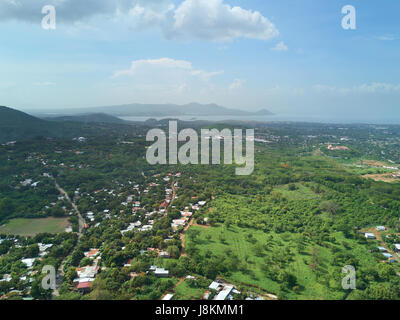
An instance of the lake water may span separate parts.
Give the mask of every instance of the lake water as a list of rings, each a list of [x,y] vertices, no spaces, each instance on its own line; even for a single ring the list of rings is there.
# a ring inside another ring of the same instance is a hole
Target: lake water
[[[305,122],[339,124],[365,123],[366,124],[400,124],[400,117],[380,116],[382,117],[368,117],[364,116],[359,118],[353,117],[348,118],[331,116],[309,115],[302,116],[284,115],[274,115],[272,116],[210,116],[212,117],[204,116],[179,116],[157,117],[119,117],[122,119],[129,121],[145,121],[151,118],[159,120],[166,119],[178,119],[182,121],[194,121],[198,120],[217,121],[235,120],[246,121],[259,121],[272,122],[277,121],[282,122],[286,121],[295,122]]]

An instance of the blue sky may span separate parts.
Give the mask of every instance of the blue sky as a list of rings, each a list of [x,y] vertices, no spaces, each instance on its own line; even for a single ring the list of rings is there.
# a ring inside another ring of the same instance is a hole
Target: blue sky
[[[305,0],[114,0],[64,0],[0,0],[0,104],[27,110],[32,109],[99,106],[132,103],[188,103],[194,101],[202,103],[217,103],[228,107],[250,110],[265,108],[279,114],[321,114],[378,115],[382,113],[400,115],[399,103],[400,99],[400,2],[396,0],[368,1],[354,0],[341,1]],[[42,7],[49,4],[55,6],[57,13],[56,30],[45,30],[41,27]],[[356,8],[357,30],[343,30],[341,8],[346,5],[352,5]]]

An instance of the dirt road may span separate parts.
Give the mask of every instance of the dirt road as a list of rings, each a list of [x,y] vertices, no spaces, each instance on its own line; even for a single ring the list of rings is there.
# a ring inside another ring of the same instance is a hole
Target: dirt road
[[[78,224],[79,228],[78,235],[80,238],[83,234],[83,231],[85,227],[86,222],[81,214],[78,209],[77,205],[72,201],[67,193],[64,189],[60,187],[56,180],[54,178],[55,185],[57,189],[67,200],[71,205],[75,212],[77,213],[78,217]]]

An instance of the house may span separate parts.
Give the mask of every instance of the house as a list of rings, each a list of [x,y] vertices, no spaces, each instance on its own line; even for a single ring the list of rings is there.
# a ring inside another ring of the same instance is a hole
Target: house
[[[93,258],[97,256],[99,253],[100,255],[100,253],[99,249],[92,249],[89,251],[84,253],[85,257]]]
[[[382,252],[386,252],[388,250],[386,248],[382,247],[381,248],[379,245],[378,250]]]
[[[180,226],[185,226],[187,221],[186,218],[180,218],[182,219],[177,219],[172,221],[171,227],[174,228],[178,228]]]
[[[392,258],[392,255],[389,253],[382,253],[384,257],[388,258],[388,259]]]
[[[213,289],[214,290],[219,291],[223,288],[223,284],[219,283],[221,282],[214,281],[210,284],[209,289]]]
[[[130,267],[131,265],[132,259],[129,259],[124,265],[124,267]]]
[[[0,282],[6,281],[4,282],[10,282],[12,279],[11,275],[7,274],[4,274],[3,277],[3,279],[0,279]]]
[[[162,268],[156,268],[156,271],[155,269],[154,273],[156,277],[164,278],[169,277],[169,271]]]
[[[82,279],[94,279],[98,272],[99,268],[96,264],[93,266],[88,266],[81,268],[76,268],[76,271],[79,278],[74,280],[75,282],[77,281],[82,282]]]
[[[383,226],[377,226],[376,229],[378,231],[384,231],[387,229]]]
[[[169,204],[167,201],[164,201],[160,206],[160,208],[167,208]]]
[[[27,259],[23,259],[21,260],[23,264],[24,263],[28,268],[29,269],[31,269],[36,259],[37,258],[31,258]]]
[[[90,292],[91,284],[91,282],[82,282],[78,284],[77,288],[80,293],[84,294]]]
[[[192,216],[194,214],[192,212],[188,212],[184,211],[186,212],[181,212],[181,216],[184,217],[188,217],[188,218]]]
[[[395,248],[395,251],[400,252],[400,244],[394,244]]]
[[[332,146],[330,143],[328,146],[328,150],[335,151],[344,151],[349,150],[349,148],[345,146]]]
[[[156,271],[157,267],[158,266],[154,266],[154,265],[150,267],[149,270],[150,271],[154,271],[152,272]]]
[[[365,238],[368,239],[376,239],[375,235],[372,233],[365,233]]]
[[[52,244],[46,244],[38,243],[39,249],[39,253],[40,251],[39,256],[41,257],[45,256],[47,253],[46,251],[54,245]]]
[[[172,300],[174,296],[173,294],[167,294],[167,296],[166,294],[162,300]]]
[[[225,286],[223,290],[219,292],[217,296],[213,299],[219,301],[223,301],[226,300],[231,293],[234,288],[232,285],[228,285],[230,286]]]
[[[151,226],[153,225],[144,225],[143,227],[138,230],[142,232],[148,231],[151,231],[153,227]]]
[[[169,253],[165,251],[161,251],[160,253],[159,251],[159,256],[163,258],[170,258],[170,257]]]

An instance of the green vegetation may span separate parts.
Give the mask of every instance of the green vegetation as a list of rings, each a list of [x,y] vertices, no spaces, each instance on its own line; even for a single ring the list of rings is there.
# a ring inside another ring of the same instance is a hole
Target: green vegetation
[[[66,227],[69,225],[68,219],[64,218],[53,218],[31,219],[25,219],[14,219],[9,221],[6,225],[0,226],[0,234],[16,235],[23,236],[34,236],[41,233],[50,233],[55,234],[64,232]]]
[[[128,134],[123,124],[89,124],[90,128],[109,128],[80,141],[72,138],[38,138],[0,146],[0,233],[13,233],[17,236],[0,236],[0,278],[15,280],[0,282],[0,293],[10,294],[11,288],[18,288],[18,296],[33,296],[39,299],[50,299],[49,292],[40,290],[41,272],[36,273],[44,262],[63,268],[64,278],[58,299],[159,299],[169,292],[174,293],[176,299],[201,299],[213,280],[222,279],[236,286],[242,292],[241,299],[251,291],[261,295],[274,294],[283,299],[400,299],[400,262],[393,245],[400,242],[400,183],[379,182],[361,177],[368,169],[375,173],[390,169],[379,168],[371,162],[360,168],[352,166],[362,159],[371,159],[398,167],[400,156],[400,127],[394,126],[383,130],[369,126],[347,126],[300,124],[258,124],[255,135],[270,142],[256,144],[254,175],[236,177],[233,165],[151,166],[145,161],[146,143],[143,138],[147,129],[146,125],[129,127],[133,130]],[[95,265],[99,272],[87,292],[78,292],[76,282],[79,268]],[[357,275],[357,290],[348,291],[341,288],[342,268],[347,265],[355,266]],[[38,258],[38,243],[54,244],[42,261],[37,260],[30,271],[21,261],[26,258]],[[172,229],[171,222],[180,218],[184,209],[193,213],[192,226],[186,231],[182,228]],[[85,219],[86,228],[79,235],[62,233],[61,225],[71,223],[74,231],[78,232],[78,217],[74,204]],[[387,227],[377,240],[366,240],[361,231],[374,231],[379,224]],[[327,143],[341,144],[343,138],[351,152],[327,150]],[[163,267],[169,271],[168,278],[157,278],[151,270],[152,266]],[[381,245],[394,254],[392,263],[377,250]],[[98,249],[101,259],[95,260],[84,255],[93,248]],[[19,280],[29,275],[34,279],[29,293],[27,280]],[[71,202],[56,187],[56,182],[68,193]],[[153,124],[165,129],[168,123],[161,121]],[[222,128],[234,125],[219,123],[215,127]],[[201,201],[207,201],[205,206],[194,206]],[[374,136],[374,145],[367,137]],[[185,278],[193,275],[197,280]]]

